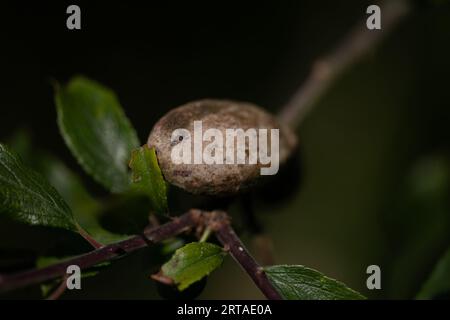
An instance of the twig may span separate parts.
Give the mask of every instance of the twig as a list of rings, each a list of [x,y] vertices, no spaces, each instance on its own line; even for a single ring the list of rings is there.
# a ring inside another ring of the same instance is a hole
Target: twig
[[[214,211],[212,216],[210,217],[211,221],[207,223],[214,231],[218,240],[223,244],[225,249],[228,250],[237,263],[247,272],[257,286],[268,299],[275,300],[281,300],[282,298],[272,285],[261,266],[254,260],[236,234],[230,224],[229,217],[225,212],[219,211]]]
[[[86,232],[81,226],[77,225],[77,228],[80,235],[96,249],[103,247],[103,246],[104,245],[97,241]]]
[[[174,236],[195,227],[202,227],[215,232],[218,239],[248,274],[268,299],[282,299],[272,285],[262,269],[248,252],[230,225],[230,217],[223,211],[203,212],[199,210],[191,209],[190,211],[178,217],[167,223],[145,231],[143,235],[135,236],[123,241],[105,246],[79,256],[44,268],[31,270],[11,275],[4,275],[0,276],[0,292],[3,292],[38,283],[62,276],[66,276],[67,267],[71,265],[76,265],[83,269],[89,268],[102,262],[112,260],[125,254]],[[57,297],[64,292],[65,282],[64,280],[64,288],[62,284],[53,294]]]
[[[56,300],[60,298],[61,296],[65,291],[67,287],[67,283],[66,282],[68,278],[68,274],[64,275],[61,281],[61,282],[55,290],[48,296],[46,300]]]
[[[411,5],[408,0],[388,0],[381,3],[381,16],[382,30],[368,30],[365,25],[365,20],[358,23],[336,48],[331,53],[316,61],[313,65],[309,75],[303,84],[299,87],[290,100],[281,110],[279,116],[280,120],[294,128],[299,126],[307,114],[332,83],[336,80],[341,73],[365,54],[373,48],[386,36],[393,30],[395,26],[410,10]]]
[[[134,236],[128,239],[102,247],[98,249],[50,266],[44,268],[27,271],[11,275],[0,275],[0,292],[4,292],[26,286],[39,283],[65,275],[68,266],[72,265],[76,265],[83,269],[94,266],[102,262],[112,260],[119,257],[125,253],[129,253],[141,248],[145,247],[150,243],[156,243],[181,233],[197,225],[201,214],[200,210],[190,210],[190,211],[159,227],[149,230],[142,235]]]

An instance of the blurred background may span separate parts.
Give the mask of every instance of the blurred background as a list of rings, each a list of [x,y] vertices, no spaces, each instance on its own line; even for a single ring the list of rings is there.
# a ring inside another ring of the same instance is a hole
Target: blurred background
[[[276,264],[305,264],[341,281],[372,299],[407,299],[415,297],[437,262],[450,245],[450,92],[448,88],[450,69],[450,3],[443,1],[415,1],[412,13],[375,49],[345,72],[322,97],[297,131],[300,143],[299,152],[278,180],[253,196],[252,205],[265,230],[272,237]],[[83,172],[66,147],[58,131],[51,80],[65,82],[74,75],[83,74],[114,89],[143,144],[155,122],[170,109],[193,100],[209,97],[250,101],[276,113],[306,77],[315,60],[332,49],[352,26],[366,17],[366,8],[375,1],[310,1],[232,2],[145,4],[141,1],[113,2],[74,2],[82,8],[82,30],[66,30],[67,2],[49,3],[41,1],[24,4],[3,3],[0,24],[0,141],[28,154],[28,162],[38,161],[32,148],[59,158],[78,175],[90,194],[103,199],[107,194]],[[159,298],[156,285],[149,277],[160,260],[152,257],[152,249],[145,249],[115,262],[96,277],[85,278],[82,291],[66,292],[62,298]],[[35,258],[57,248],[76,252],[88,249],[79,238],[62,231],[27,227],[0,218],[0,272],[10,272],[33,267]],[[200,298],[263,298],[246,274],[228,257],[223,267],[210,276]],[[366,267],[373,264],[380,265],[382,273],[382,289],[369,291],[366,286]],[[41,298],[41,289],[37,286],[3,294],[0,298]],[[180,212],[191,204],[175,191],[170,204]],[[252,236],[241,225],[243,240],[250,245]],[[449,297],[449,291],[440,293],[433,298]],[[236,204],[232,210],[242,210]]]

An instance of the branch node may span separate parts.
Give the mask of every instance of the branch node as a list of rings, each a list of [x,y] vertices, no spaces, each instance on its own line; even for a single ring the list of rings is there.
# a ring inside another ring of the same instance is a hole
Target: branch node
[[[231,219],[227,213],[223,211],[217,210],[210,212],[204,214],[204,219],[205,217],[204,224],[207,226],[212,230],[216,232],[217,231],[225,226],[230,225],[231,221]]]

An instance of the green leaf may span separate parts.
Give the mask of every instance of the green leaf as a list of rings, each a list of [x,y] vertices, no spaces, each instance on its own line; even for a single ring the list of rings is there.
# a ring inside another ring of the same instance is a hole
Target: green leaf
[[[48,154],[42,154],[40,159],[42,171],[51,184],[57,189],[73,210],[74,217],[78,224],[92,236],[97,241],[103,244],[108,244],[123,240],[129,237],[129,235],[125,235],[113,233],[105,229],[100,225],[99,221],[102,208],[102,204],[87,193],[80,178],[58,159]]]
[[[164,276],[171,278],[176,283],[179,290],[181,291],[189,287],[193,283],[202,279],[222,264],[224,257],[226,253],[222,248],[214,244],[195,242],[186,245],[175,252],[170,261],[163,265],[161,270]]]
[[[277,265],[264,268],[269,279],[276,289],[284,299],[291,300],[346,300],[365,299],[365,297],[338,281],[327,277],[315,270],[299,265]]]
[[[450,297],[450,247],[439,261],[428,279],[422,288],[417,296],[417,299],[437,299],[441,297]]]
[[[66,143],[82,167],[98,182],[111,191],[117,193],[125,191],[129,186],[129,177],[127,165],[132,150],[140,145],[135,131],[126,117],[114,93],[109,89],[89,79],[79,76],[74,78],[65,87],[57,87],[55,98],[58,116],[58,125]]]
[[[157,160],[155,149],[145,145],[137,149],[133,150],[130,163],[130,167],[132,170],[132,187],[135,192],[145,194],[150,199],[153,209],[158,213],[168,213],[167,194],[167,185],[164,179]]]
[[[39,174],[25,166],[20,159],[5,146],[0,144],[0,213],[8,214],[11,218],[27,224],[34,225],[57,227],[66,229],[76,231],[77,227],[71,211],[69,207],[55,189]]]
[[[97,241],[103,244],[107,244],[119,241],[129,237],[128,235],[116,234],[104,229],[99,222],[100,215],[103,208],[101,203],[92,197],[86,190],[79,176],[71,170],[60,160],[54,156],[46,152],[34,147],[29,133],[20,129],[14,136],[10,145],[21,157],[24,161],[34,169],[42,174],[52,186],[56,189],[72,210],[76,222]]]

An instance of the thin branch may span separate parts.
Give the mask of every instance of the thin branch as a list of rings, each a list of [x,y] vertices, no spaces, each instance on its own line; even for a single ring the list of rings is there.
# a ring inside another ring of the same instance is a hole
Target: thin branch
[[[386,36],[392,31],[397,24],[410,11],[411,6],[408,0],[389,0],[384,2],[380,5],[381,11],[381,16],[382,30],[369,30],[366,28],[365,21],[360,21],[331,53],[316,61],[313,65],[309,75],[303,84],[299,87],[290,100],[281,110],[279,116],[280,120],[294,128],[299,126],[307,114],[332,83],[336,81],[339,75],[373,48]]]
[[[98,249],[104,246],[103,244],[97,241],[84,230],[81,226],[77,225],[77,228],[80,235],[96,249]]]
[[[117,243],[111,244],[68,260],[44,268],[32,270],[10,275],[0,275],[0,292],[4,292],[26,286],[39,283],[59,277],[66,277],[67,266],[76,265],[83,269],[94,266],[102,262],[112,260],[125,254],[174,236],[196,227],[202,227],[215,232],[217,238],[224,246],[224,247],[249,275],[265,296],[269,299],[281,299],[280,295],[276,291],[265,274],[263,269],[251,256],[230,225],[230,218],[224,211],[203,212],[199,210],[191,209],[190,211],[180,216],[165,224],[144,231],[143,235],[135,236]],[[56,297],[64,292],[65,282],[63,288],[62,284],[54,293]]]
[[[102,247],[98,249],[50,266],[44,268],[32,270],[10,275],[0,275],[0,292],[4,292],[26,286],[39,283],[59,277],[64,276],[69,265],[76,265],[83,269],[94,266],[102,262],[112,260],[126,254],[147,246],[149,244],[157,243],[163,240],[177,235],[197,225],[201,214],[200,210],[190,210],[190,211],[159,227],[144,232],[143,235],[134,236],[128,239]]]
[[[61,282],[55,290],[48,296],[46,300],[56,300],[60,298],[61,296],[65,291],[67,287],[67,282],[68,276],[67,274],[62,277]]]
[[[224,246],[225,250],[228,250],[237,263],[243,268],[252,279],[257,286],[268,299],[275,300],[279,300],[283,299],[275,289],[267,277],[263,269],[253,258],[238,237],[231,226],[228,215],[224,212],[220,211],[213,211],[211,216],[209,217],[210,221],[206,223],[213,229],[217,238]]]

